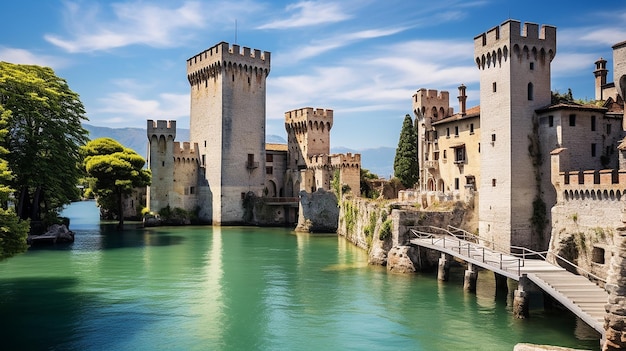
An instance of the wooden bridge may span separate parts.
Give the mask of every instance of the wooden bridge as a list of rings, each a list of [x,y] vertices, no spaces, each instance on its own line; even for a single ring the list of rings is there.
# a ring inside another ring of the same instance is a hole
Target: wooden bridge
[[[494,272],[502,276],[513,279],[519,282],[526,278],[563,305],[604,337],[604,326],[605,306],[608,302],[608,293],[591,280],[605,282],[598,277],[577,267],[572,263],[563,258],[548,252],[535,252],[521,247],[511,247],[511,251],[520,253],[505,253],[498,249],[495,244],[458,228],[448,226],[448,229],[433,227],[414,227],[410,229],[411,237],[410,242],[415,245],[441,252],[442,254],[454,256],[468,263]],[[554,259],[572,267],[582,275],[575,274],[546,260],[549,255],[553,255]]]

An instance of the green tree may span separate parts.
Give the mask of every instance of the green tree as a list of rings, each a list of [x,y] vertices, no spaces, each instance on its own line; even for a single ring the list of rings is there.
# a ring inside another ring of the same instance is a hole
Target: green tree
[[[81,121],[86,120],[84,108],[77,94],[71,90],[65,80],[56,76],[51,68],[29,65],[22,65],[0,62],[0,105],[11,112],[7,122],[8,133],[4,143],[9,152],[6,157],[13,176],[10,184],[15,191],[15,203],[17,215],[23,219],[39,220],[56,218],[61,207],[78,198],[79,192],[76,186],[81,175],[79,146],[86,144],[88,132],[82,126]]]
[[[19,253],[24,252],[27,248],[27,236],[29,228],[29,222],[20,219],[12,208],[8,208],[8,199],[13,190],[7,185],[12,177],[10,170],[9,172],[8,162],[1,157],[8,153],[5,148],[0,146],[0,261]],[[10,112],[5,110],[0,104],[0,141],[4,140],[8,132],[6,128],[7,122],[10,117]]]
[[[84,157],[83,166],[87,174],[91,178],[90,187],[95,194],[99,206],[116,214],[118,219],[118,229],[123,229],[124,222],[123,209],[123,202],[126,196],[132,193],[134,188],[150,185],[151,181],[151,173],[149,169],[144,169],[145,159],[131,149],[123,147],[120,143],[110,138],[99,138],[91,141],[82,148],[82,153]]]
[[[404,119],[394,161],[394,174],[406,188],[411,188],[418,181],[419,173],[417,155],[417,138],[410,115],[408,113]]]
[[[379,177],[375,174],[366,169],[362,168],[360,170],[360,190],[363,197],[371,198],[376,199],[380,194],[376,190],[372,188],[368,180],[378,179]]]

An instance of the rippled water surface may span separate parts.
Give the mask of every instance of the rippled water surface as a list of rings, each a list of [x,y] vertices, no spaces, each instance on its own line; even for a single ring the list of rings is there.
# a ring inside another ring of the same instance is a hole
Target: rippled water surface
[[[123,232],[116,232],[112,224],[99,224],[98,213],[93,201],[72,204],[64,213],[71,218],[77,241],[69,246],[30,249],[27,253],[0,263],[0,329],[2,350],[476,350],[511,350],[518,341],[598,350],[596,336],[570,314],[558,309],[545,311],[534,305],[529,320],[512,319],[509,297],[494,298],[494,283],[491,273],[480,272],[477,294],[464,293],[462,289],[462,269],[455,270],[447,283],[437,283],[435,272],[411,276],[387,274],[384,268],[368,266],[366,253],[337,236],[295,234],[286,229],[235,227],[168,227],[144,229],[132,224]]]

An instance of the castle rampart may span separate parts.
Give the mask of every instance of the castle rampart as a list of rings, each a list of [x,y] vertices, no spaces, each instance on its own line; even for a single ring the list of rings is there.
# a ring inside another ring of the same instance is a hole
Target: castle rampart
[[[413,96],[413,109],[416,116],[433,118],[437,120],[450,116],[454,113],[453,108],[450,107],[449,102],[449,91],[444,91],[438,92],[437,90],[420,88]]]
[[[508,20],[499,26],[493,28],[486,32],[479,35],[474,38],[475,53],[479,52],[483,54],[474,58],[479,69],[484,69],[492,67],[500,66],[503,61],[507,61],[510,57],[518,60],[527,59],[532,59],[540,63],[551,62],[556,54],[556,27],[548,25],[541,25],[541,33],[537,24],[525,22],[521,31],[520,22],[515,20]]]
[[[235,44],[231,46],[225,42],[221,42],[216,45],[192,57],[187,60],[187,75],[189,83],[193,86],[214,77],[219,74],[224,70],[248,74],[249,75],[262,75],[266,77],[269,75],[270,67],[270,52],[264,51],[262,55],[260,50],[254,49],[252,53],[250,48],[246,47],[241,50],[240,46]]]
[[[163,120],[156,120],[158,121],[151,120],[147,120],[147,135],[149,139],[153,136],[157,136],[158,139],[162,136],[170,136],[174,141],[176,134],[176,120],[170,120],[169,121]]]

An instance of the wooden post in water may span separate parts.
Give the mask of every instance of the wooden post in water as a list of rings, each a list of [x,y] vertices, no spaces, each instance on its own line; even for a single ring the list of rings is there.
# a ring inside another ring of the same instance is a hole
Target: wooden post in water
[[[474,293],[476,292],[477,272],[477,271],[472,263],[468,263],[467,270],[465,271],[464,280],[464,290]]]
[[[528,292],[530,285],[530,281],[524,273],[519,279],[518,288],[514,291],[513,311],[514,317],[520,319],[524,319],[529,317],[529,299]]]
[[[439,258],[438,267],[438,280],[441,281],[448,281],[449,277],[450,263],[451,257],[445,253],[441,253],[441,257]]]

